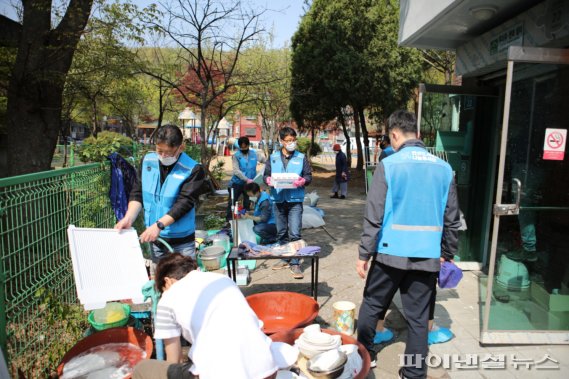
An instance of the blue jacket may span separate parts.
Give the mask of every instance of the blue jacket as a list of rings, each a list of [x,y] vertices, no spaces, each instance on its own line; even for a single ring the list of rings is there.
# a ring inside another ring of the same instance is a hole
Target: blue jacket
[[[271,173],[294,173],[300,176],[302,175],[304,164],[304,154],[297,151],[294,152],[287,165],[286,170],[284,167],[281,156],[281,151],[279,150],[270,155]],[[271,200],[277,203],[290,202],[303,202],[305,194],[304,187],[302,187],[291,189],[277,189],[273,187],[271,190]]]
[[[377,251],[383,254],[414,258],[437,258],[441,256],[441,242],[444,225],[444,218],[448,195],[453,179],[453,173],[449,164],[429,153],[423,147],[409,146],[382,160],[385,172],[385,180],[387,187],[383,223],[379,236],[377,246]]]
[[[124,216],[128,208],[128,202],[129,196],[137,177],[136,169],[117,153],[115,152],[107,157],[111,162],[111,184],[109,192],[109,196],[117,221],[121,220]]]
[[[145,225],[149,227],[170,210],[176,201],[183,183],[190,177],[191,173],[197,162],[183,152],[161,186],[160,181],[160,173],[158,157],[156,153],[152,152],[146,155],[143,161],[141,174]],[[171,238],[179,238],[189,236],[195,232],[195,208],[191,208],[193,209],[160,232],[160,237]]]
[[[260,196],[258,200],[255,205],[254,214],[254,216],[259,217],[263,214],[262,213],[260,209],[260,205],[265,201],[269,201],[270,216],[266,223],[269,224],[275,224],[275,220],[273,210],[272,211],[273,206],[272,202],[268,193],[261,191]]]
[[[244,173],[245,176],[250,179],[254,179],[256,175],[257,155],[255,151],[250,148],[246,158],[240,150],[235,153],[235,157],[237,157],[239,162],[239,170]],[[235,175],[233,175],[230,182],[231,184],[244,185],[246,182],[239,178]]]

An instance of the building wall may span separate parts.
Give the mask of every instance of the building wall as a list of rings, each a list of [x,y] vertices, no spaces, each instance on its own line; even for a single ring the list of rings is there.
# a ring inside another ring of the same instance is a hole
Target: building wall
[[[560,48],[569,46],[569,2],[565,1],[547,0],[467,43],[457,48],[456,70],[458,75],[470,76],[481,75],[502,68],[507,60],[508,46],[523,46]]]

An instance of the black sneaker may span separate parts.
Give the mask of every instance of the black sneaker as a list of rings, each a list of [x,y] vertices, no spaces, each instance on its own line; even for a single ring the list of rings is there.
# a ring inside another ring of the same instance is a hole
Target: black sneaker
[[[339,198],[341,199],[345,199],[347,197],[345,195],[341,195]]]
[[[335,193],[331,196],[329,197],[331,198],[339,198],[337,193]]]

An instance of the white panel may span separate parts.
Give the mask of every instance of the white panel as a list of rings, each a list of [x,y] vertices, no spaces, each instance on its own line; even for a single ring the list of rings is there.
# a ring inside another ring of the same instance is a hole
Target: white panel
[[[462,2],[462,0],[439,0],[435,1],[421,0],[400,0],[400,15],[399,44],[404,45],[409,45],[412,41],[415,35],[420,31],[437,19],[440,15],[444,14],[446,9],[453,5],[453,7]]]
[[[138,304],[143,303],[142,287],[148,280],[146,269],[136,230],[132,229],[119,232],[113,229],[80,228],[70,225],[68,229],[68,236],[75,280],[79,300],[87,310],[102,308],[109,301],[132,299],[133,303]]]

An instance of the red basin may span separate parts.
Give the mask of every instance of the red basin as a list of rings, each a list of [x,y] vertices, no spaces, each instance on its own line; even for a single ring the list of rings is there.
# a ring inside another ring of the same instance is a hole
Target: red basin
[[[132,327],[120,327],[116,328],[113,328],[94,333],[76,343],[63,357],[57,369],[57,372],[60,377],[63,373],[63,368],[65,364],[71,360],[71,359],[93,347],[109,343],[131,343],[134,345],[138,346],[146,352],[146,359],[150,359],[153,351],[153,345],[151,337],[139,330]],[[130,378],[132,376],[128,375],[124,379]]]
[[[326,329],[321,329],[322,332],[333,335],[340,335],[342,340],[342,345],[350,344],[354,344],[358,346],[358,350],[363,362],[361,371],[353,379],[365,379],[369,373],[370,367],[370,356],[365,347],[354,338],[350,336],[340,333],[334,330]],[[269,337],[274,341],[287,343],[293,345],[295,340],[298,339],[303,332],[302,328],[285,331],[273,334]]]
[[[313,298],[305,295],[292,292],[280,291],[275,291],[251,295],[246,298],[250,306],[256,314],[264,323],[264,332],[268,335],[278,332],[293,329],[311,324],[318,315],[319,305]]]

